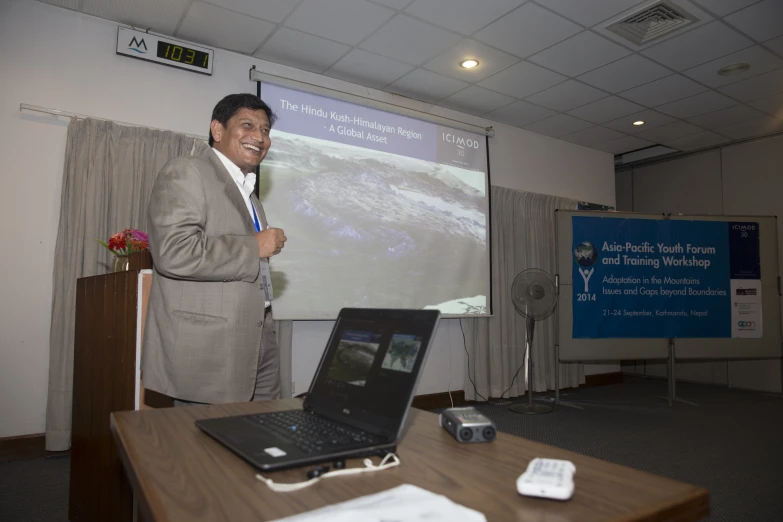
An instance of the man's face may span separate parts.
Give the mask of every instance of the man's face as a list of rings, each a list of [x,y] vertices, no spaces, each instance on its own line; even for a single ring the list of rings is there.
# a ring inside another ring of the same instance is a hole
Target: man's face
[[[224,155],[242,170],[246,174],[254,171],[265,157],[271,144],[271,140],[269,135],[270,125],[266,113],[262,110],[253,110],[246,108],[241,108],[228,121],[225,127],[218,120],[213,120],[210,126],[214,142],[213,147]]]

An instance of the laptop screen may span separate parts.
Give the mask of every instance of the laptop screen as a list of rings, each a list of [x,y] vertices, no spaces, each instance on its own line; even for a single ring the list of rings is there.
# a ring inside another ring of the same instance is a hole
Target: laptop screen
[[[335,325],[305,403],[317,412],[375,433],[395,434],[399,432],[421,372],[440,314],[434,310],[342,309]]]

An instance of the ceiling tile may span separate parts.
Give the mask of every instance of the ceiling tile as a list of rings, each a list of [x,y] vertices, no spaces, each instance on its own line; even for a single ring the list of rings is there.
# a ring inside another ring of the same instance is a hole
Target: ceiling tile
[[[614,130],[599,126],[593,126],[588,128],[572,133],[561,136],[558,138],[560,139],[585,146],[592,146],[592,145],[617,139],[626,136],[622,133]]]
[[[706,91],[706,88],[680,75],[672,75],[640,86],[620,93],[620,96],[649,107],[653,107]]]
[[[779,0],[764,0],[726,17],[725,20],[729,23],[758,41],[764,41],[778,36],[783,35],[783,3]]]
[[[614,93],[620,92],[672,74],[670,70],[638,54],[633,54],[619,60],[581,75],[578,79],[584,82],[607,91]]]
[[[619,13],[628,8],[638,4],[640,0],[593,0],[585,1],[563,0],[537,0],[538,3],[568,18],[586,26],[592,26],[602,21]]]
[[[647,110],[636,113],[604,123],[604,126],[629,134],[636,134],[643,131],[662,126],[675,121],[672,117],[648,109]],[[644,125],[638,126],[633,126],[633,122],[640,120],[645,121]]]
[[[384,7],[372,4],[363,0],[331,0],[327,2],[316,0],[304,0],[291,14],[285,22],[286,26],[354,46],[371,34],[388,20],[394,12]]]
[[[416,0],[405,9],[406,13],[423,19],[436,25],[468,35],[471,34],[523,4],[526,0],[483,0],[479,2],[472,0]]]
[[[717,132],[735,139],[741,139],[765,135],[783,130],[783,121],[770,116],[766,116],[757,119],[717,129]]]
[[[611,153],[616,155],[645,148],[654,145],[654,143],[632,136],[624,136],[624,137],[617,139],[593,145],[590,147],[600,150]]]
[[[381,56],[357,49],[353,49],[329,69],[325,74],[351,82],[379,89],[398,79],[412,70],[412,66]]]
[[[272,31],[276,27],[272,23],[200,2],[195,2],[186,15],[176,35],[182,38],[207,45],[248,54],[254,52]]]
[[[488,119],[514,126],[522,127],[533,122],[538,121],[556,114],[556,112],[521,100],[510,105],[501,108],[483,116]]]
[[[778,68],[783,67],[783,60],[760,46],[754,46],[684,71],[683,74],[711,87],[716,88],[749,78]],[[751,65],[750,69],[740,74],[729,76],[721,76],[716,72],[724,66],[743,62]]]
[[[607,94],[591,87],[573,80],[569,80],[546,90],[533,95],[527,98],[527,101],[558,111],[567,111],[594,101],[607,96]]]
[[[518,61],[518,58],[470,39],[465,39],[423,65],[425,68],[444,75],[471,82],[477,82]],[[466,69],[460,66],[460,62],[469,58],[473,58],[479,61],[479,66],[472,69]]]
[[[652,129],[645,130],[635,135],[640,138],[659,143],[698,133],[704,131],[700,127],[681,121],[677,121]]]
[[[79,10],[79,5],[81,2],[81,0],[38,0],[44,3],[61,7],[74,10]]]
[[[719,134],[709,131],[705,131],[700,133],[694,134],[673,140],[666,141],[662,144],[682,151],[689,151],[709,147],[730,141],[728,138]]]
[[[783,92],[775,95],[750,102],[749,104],[758,109],[779,119],[783,119]]]
[[[764,45],[771,49],[780,56],[783,57],[783,37],[779,37],[763,42]]]
[[[209,0],[209,3],[232,10],[269,21],[277,23],[282,22],[285,18],[299,2],[299,0],[276,0],[272,1],[244,0]]]
[[[388,86],[386,90],[424,101],[433,102],[449,96],[469,85],[465,82],[437,74],[423,69],[417,68]]]
[[[694,0],[694,1],[718,16],[724,16],[758,1],[759,0]]]
[[[783,69],[779,69],[774,71],[732,84],[718,89],[723,93],[744,102],[763,98],[783,91]]]
[[[688,121],[704,128],[709,129],[714,129],[758,118],[763,117],[763,113],[745,105],[738,105],[732,107],[700,115],[689,119]]]
[[[439,105],[471,114],[476,114],[480,115],[500,108],[516,101],[515,99],[477,86],[470,86],[439,102]]]
[[[643,54],[659,62],[676,70],[683,70],[723,56],[753,45],[753,42],[719,21],[715,21],[700,27],[696,28],[676,37],[642,51]]]
[[[398,15],[359,46],[364,49],[394,59],[414,65],[419,65],[425,62],[456,44],[463,38],[457,34],[444,30],[405,15]]]
[[[656,110],[677,118],[684,119],[689,118],[735,105],[737,105],[736,101],[721,94],[715,91],[708,91],[693,96],[656,107]]]
[[[526,130],[554,137],[572,133],[592,126],[589,122],[564,114],[559,114],[554,116],[525,126]]]
[[[321,38],[307,33],[303,33],[286,27],[280,27],[264,44],[260,50],[255,53],[256,57],[306,70],[320,73],[333,64],[342,56],[349,51],[350,47],[346,45]]]
[[[132,2],[117,0],[84,0],[81,11],[85,13],[106,19],[140,28],[142,30],[149,29],[172,36],[183,14],[190,4],[189,0],[171,0],[164,2],[156,0],[136,0]],[[200,39],[194,39],[195,43],[207,43]],[[195,7],[200,2],[196,2]]]
[[[643,110],[643,107],[614,96],[610,96],[567,112],[573,116],[596,123],[603,123]]]
[[[535,4],[528,3],[489,25],[475,34],[474,38],[515,55],[524,58],[533,54],[573,35],[582,30],[579,26]]]
[[[783,119],[783,91],[782,93],[771,96],[750,102],[751,105],[782,121]]]
[[[479,85],[507,95],[522,98],[551,87],[566,80],[566,77],[525,61],[512,66],[480,82]]]
[[[410,4],[412,0],[374,0],[376,4],[379,3],[387,6],[394,9],[401,9]]]
[[[537,54],[528,59],[533,62],[569,76],[576,76],[628,55],[630,51],[606,39],[588,31],[584,31]]]

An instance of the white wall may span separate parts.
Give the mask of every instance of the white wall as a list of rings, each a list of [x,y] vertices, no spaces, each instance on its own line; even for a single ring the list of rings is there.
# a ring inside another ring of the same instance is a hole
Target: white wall
[[[0,159],[0,218],[5,225],[3,254],[0,258],[0,288],[0,437],[43,432],[45,427],[52,278],[67,120],[18,111],[20,102],[108,119],[206,136],[212,107],[224,95],[233,92],[255,92],[255,85],[247,79],[251,65],[265,72],[402,104],[417,110],[453,117],[485,126],[484,120],[227,51],[216,50],[214,75],[210,77],[119,56],[115,53],[117,26],[113,23],[29,0],[0,0]],[[489,141],[493,184],[607,204],[615,204],[612,156],[503,125],[496,125],[496,136]],[[439,330],[417,394],[463,389],[464,351],[458,321],[447,319]],[[294,329],[294,375],[297,393],[306,389],[332,324],[328,322],[297,322]]]

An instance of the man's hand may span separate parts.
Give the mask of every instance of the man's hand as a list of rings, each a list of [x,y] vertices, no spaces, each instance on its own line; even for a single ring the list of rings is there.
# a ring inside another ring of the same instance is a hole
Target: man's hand
[[[258,246],[260,258],[266,258],[280,253],[287,239],[282,229],[276,228],[269,228],[261,232],[255,233]]]

